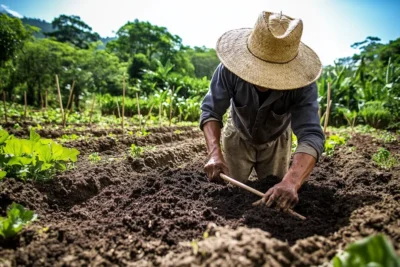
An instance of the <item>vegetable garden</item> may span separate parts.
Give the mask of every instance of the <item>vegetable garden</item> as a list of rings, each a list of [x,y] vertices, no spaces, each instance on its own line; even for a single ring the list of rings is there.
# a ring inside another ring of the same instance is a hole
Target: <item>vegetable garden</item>
[[[306,220],[266,207],[253,207],[256,196],[230,184],[209,183],[203,169],[207,157],[204,137],[198,126],[201,100],[207,90],[212,72],[218,63],[214,49],[185,47],[178,36],[172,35],[164,28],[136,20],[121,27],[116,38],[101,49],[95,34],[83,40],[64,41],[62,20],[74,25],[77,20],[87,33],[93,34],[78,17],[61,16],[53,22],[58,30],[43,39],[32,36],[39,31],[1,14],[2,25],[18,28],[15,33],[19,42],[0,57],[0,73],[2,96],[0,139],[0,266],[335,266],[366,266],[371,262],[385,266],[400,266],[400,169],[399,120],[400,66],[399,39],[384,45],[372,36],[354,46],[361,50],[351,58],[340,59],[334,66],[325,66],[322,77],[318,80],[321,126],[327,125],[325,151],[307,182],[299,191],[300,202],[293,210],[304,216]],[[263,193],[277,182],[276,177],[257,177],[253,174],[249,185]],[[298,143],[293,135],[293,152]]]
[[[355,127],[354,134],[345,129],[330,128],[324,154],[307,183],[299,193],[300,201],[294,210],[308,218],[304,221],[272,209],[251,206],[257,197],[235,186],[209,183],[202,169],[206,158],[206,149],[201,131],[194,125],[169,126],[166,120],[163,127],[157,125],[140,131],[139,124],[127,126],[124,134],[120,128],[75,126],[67,128],[53,124],[22,124],[16,128],[11,124],[5,125],[1,133],[2,169],[5,174],[0,184],[1,213],[6,215],[7,209],[24,212],[24,208],[31,211],[28,215],[22,215],[17,230],[7,230],[3,221],[0,261],[5,266],[23,265],[60,266],[92,265],[177,266],[202,265],[252,266],[266,264],[270,266],[303,266],[318,265],[330,262],[338,252],[354,241],[380,233],[384,245],[393,244],[395,252],[399,253],[399,173],[398,156],[400,149],[397,134],[364,126]],[[262,180],[254,179],[249,185],[264,192],[278,181],[272,176]],[[391,253],[390,249],[381,253]]]

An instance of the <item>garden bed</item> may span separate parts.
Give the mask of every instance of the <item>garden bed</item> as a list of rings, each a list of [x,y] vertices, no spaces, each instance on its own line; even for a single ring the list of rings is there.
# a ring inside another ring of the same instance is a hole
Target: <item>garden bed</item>
[[[398,253],[400,252],[400,167],[395,167],[389,171],[378,168],[370,157],[381,145],[394,153],[400,153],[398,140],[387,145],[374,140],[370,136],[356,134],[345,146],[337,147],[332,157],[322,156],[308,181],[299,192],[300,203],[293,209],[308,218],[304,221],[265,207],[254,207],[250,204],[258,198],[234,186],[209,183],[202,169],[206,159],[206,150],[202,133],[196,128],[182,127],[178,132],[165,128],[143,137],[117,135],[113,138],[105,136],[87,141],[81,140],[67,142],[67,146],[77,148],[82,152],[76,168],[60,174],[54,179],[45,183],[29,182],[25,183],[8,178],[0,182],[0,212],[3,216],[8,205],[15,201],[36,212],[40,218],[19,235],[17,239],[0,246],[0,265],[63,266],[182,266],[210,264],[214,266],[258,266],[266,263],[270,266],[301,266],[320,265],[330,261],[338,251],[349,243],[374,233],[383,233],[389,237]],[[273,177],[264,177],[248,184],[264,192],[278,181]],[[130,144],[153,147],[138,158],[129,155]],[[90,162],[87,157],[97,151],[102,159],[98,162]]]

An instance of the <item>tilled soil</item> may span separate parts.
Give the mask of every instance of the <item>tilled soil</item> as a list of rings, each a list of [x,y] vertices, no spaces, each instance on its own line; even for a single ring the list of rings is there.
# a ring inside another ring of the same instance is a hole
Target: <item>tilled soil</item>
[[[178,134],[161,134],[160,138],[147,136],[142,140],[125,140],[119,137],[117,142],[106,149],[98,149],[104,146],[94,144],[91,149],[84,150],[76,169],[65,172],[46,184],[24,183],[11,179],[6,179],[0,183],[0,213],[4,215],[6,207],[14,201],[34,210],[39,214],[39,219],[14,240],[0,244],[0,265],[13,266],[192,266],[206,265],[211,266],[302,266],[319,265],[327,262],[348,243],[377,232],[385,233],[391,239],[397,252],[400,252],[400,168],[396,167],[390,171],[381,170],[371,161],[371,155],[376,152],[378,146],[384,146],[395,152],[400,150],[398,141],[389,145],[368,143],[368,137],[358,135],[342,147],[336,150],[333,157],[322,157],[307,183],[299,191],[300,202],[294,210],[308,218],[302,221],[290,215],[264,207],[254,207],[250,204],[259,198],[231,185],[209,183],[202,169],[206,158],[204,142],[199,132],[188,130]],[[155,145],[155,149],[145,152],[142,158],[134,158],[127,152],[131,142],[149,145]],[[265,191],[278,181],[273,177],[263,177],[248,184],[261,191]],[[111,161],[105,160],[93,165],[87,159],[87,154],[97,150],[103,158],[113,157],[118,159]],[[206,230],[208,238],[202,238]]]

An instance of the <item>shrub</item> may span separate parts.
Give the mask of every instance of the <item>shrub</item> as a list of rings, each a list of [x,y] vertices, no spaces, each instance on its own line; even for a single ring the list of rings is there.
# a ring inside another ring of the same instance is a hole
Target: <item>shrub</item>
[[[388,127],[391,121],[392,116],[389,110],[385,108],[381,102],[377,101],[370,101],[372,102],[367,102],[364,107],[360,110],[360,114],[363,118],[365,122],[366,123],[371,126],[377,129],[383,129]]]

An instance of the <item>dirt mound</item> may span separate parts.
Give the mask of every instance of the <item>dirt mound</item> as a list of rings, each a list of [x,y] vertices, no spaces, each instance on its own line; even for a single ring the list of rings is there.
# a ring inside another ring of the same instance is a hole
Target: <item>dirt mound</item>
[[[175,266],[248,266],[274,266],[278,267],[283,266],[305,266],[306,261],[301,254],[297,253],[286,243],[271,237],[270,234],[259,229],[251,229],[244,227],[238,227],[236,230],[229,227],[217,227],[213,225],[209,225],[206,232],[208,237],[198,242],[196,241],[182,245],[190,248],[182,253],[171,253],[159,260],[160,266],[170,267]]]

